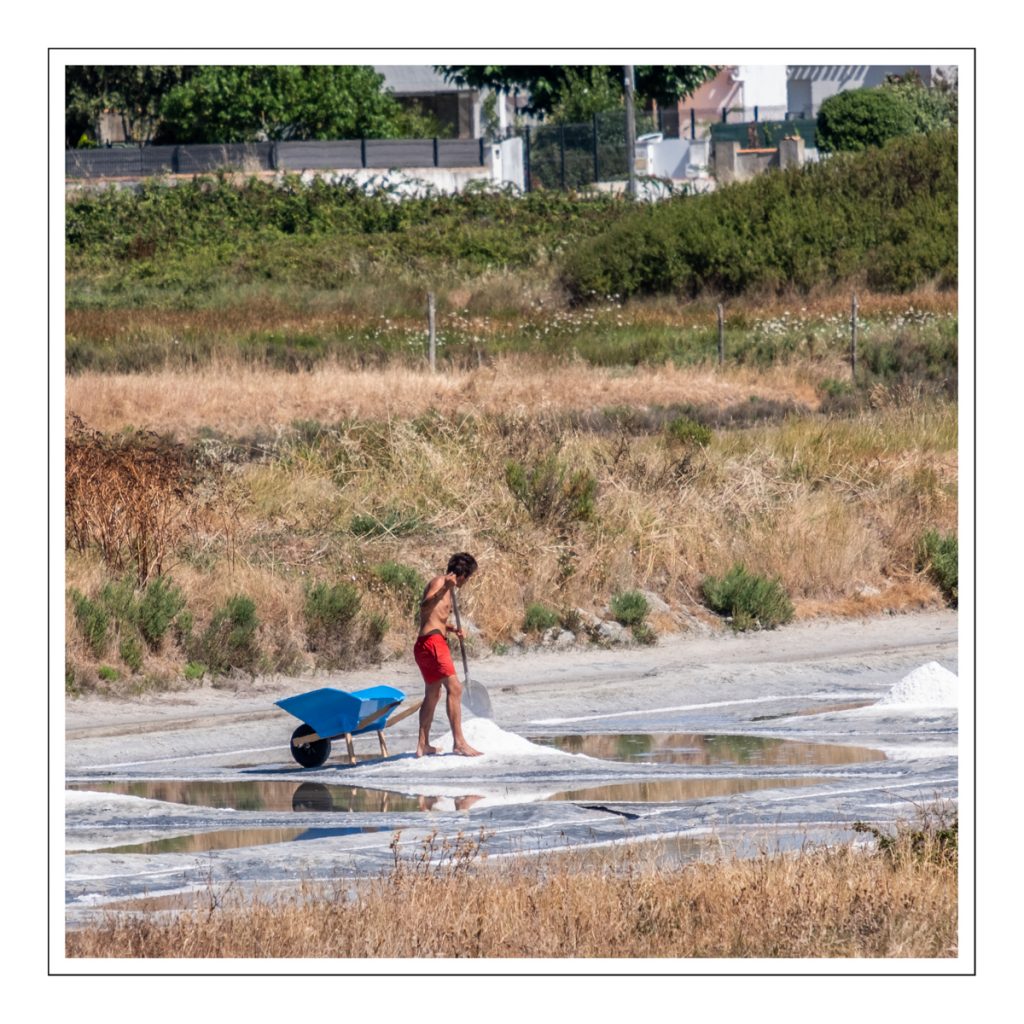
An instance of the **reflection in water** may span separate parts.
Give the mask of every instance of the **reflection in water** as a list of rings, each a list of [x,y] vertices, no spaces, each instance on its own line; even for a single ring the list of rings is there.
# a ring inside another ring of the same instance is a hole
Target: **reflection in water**
[[[841,765],[884,760],[883,752],[852,746],[814,743],[744,735],[666,734],[592,734],[531,737],[534,742],[561,750],[606,760],[637,761],[705,766],[731,765],[777,767],[815,765]]]
[[[737,794],[757,790],[811,785],[821,781],[812,777],[790,778],[757,778],[736,776],[723,778],[684,780],[661,780],[610,784],[562,792],[547,799],[551,800],[574,801],[663,802],[686,801]]]
[[[274,844],[278,843],[375,832],[382,831],[377,827],[354,827],[339,829],[250,829],[217,831],[181,836],[135,844],[99,849],[91,852],[126,854],[193,853]]]

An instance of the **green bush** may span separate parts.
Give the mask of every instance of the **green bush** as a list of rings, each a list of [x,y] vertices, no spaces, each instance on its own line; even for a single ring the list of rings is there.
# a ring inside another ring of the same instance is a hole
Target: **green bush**
[[[824,152],[859,151],[882,145],[891,139],[916,133],[949,128],[953,122],[951,106],[945,95],[912,81],[903,81],[872,88],[844,91],[827,98],[820,107],[817,122],[818,147]]]
[[[508,488],[536,522],[568,525],[574,522],[593,520],[596,508],[597,480],[587,470],[571,470],[557,459],[553,452],[529,466],[511,459],[506,465],[505,477]]]
[[[426,584],[424,579],[414,568],[400,563],[390,561],[379,565],[373,570],[375,576],[382,582],[384,586],[402,600],[402,603],[410,608],[417,608]]]
[[[616,621],[623,625],[635,627],[642,625],[650,609],[647,599],[638,591],[625,591],[613,596],[610,603],[611,612]]]
[[[307,641],[310,651],[318,655],[318,661],[329,667],[341,665],[350,654],[358,639],[357,620],[361,605],[361,598],[357,589],[351,584],[343,582],[330,586],[325,583],[312,584],[307,590],[305,604],[305,614],[307,625]]]
[[[560,620],[558,614],[542,603],[535,602],[528,605],[525,612],[522,628],[526,633],[540,633],[560,624]]]
[[[196,660],[204,662],[213,673],[224,674],[233,669],[240,669],[255,674],[261,662],[257,636],[259,625],[254,602],[244,595],[233,595],[217,610],[199,641]]]
[[[711,442],[713,435],[709,428],[685,416],[674,417],[666,426],[665,432],[668,439],[673,442],[688,447],[707,447]]]
[[[928,531],[920,541],[919,546],[917,567],[919,571],[927,570],[930,577],[953,607],[958,605],[958,539],[955,534],[941,535],[936,531]]]
[[[817,122],[817,136],[821,152],[861,151],[873,146],[880,146],[890,139],[911,134],[917,129],[912,109],[895,90],[883,87],[843,91],[825,99],[819,110]]]
[[[702,590],[709,607],[717,613],[731,618],[731,625],[734,630],[769,629],[791,621],[794,611],[792,604],[780,582],[747,572],[742,564],[737,564],[723,577],[708,576],[703,582]]]
[[[137,672],[141,670],[143,659],[143,649],[141,644],[137,637],[133,635],[123,637],[119,645],[119,653],[122,660],[133,672]]]
[[[637,208],[611,221],[606,230],[566,250],[560,276],[571,296],[581,304],[599,297],[673,293],[685,296],[713,293],[733,295],[752,290],[781,292],[793,287],[804,291],[870,274],[875,288],[897,291],[933,280],[954,287],[957,277],[957,134],[947,129],[893,140],[881,149],[842,155],[803,168],[763,174],[750,181],[726,186],[708,195],[679,197]]]
[[[118,681],[121,677],[120,672],[112,666],[102,665],[97,669],[97,674],[100,679],[106,681]]]
[[[108,642],[109,615],[99,603],[92,601],[73,588],[70,593],[72,600],[76,622],[91,651],[98,659],[106,650]]]
[[[160,644],[168,628],[185,605],[185,601],[180,589],[162,577],[156,577],[147,584],[137,605],[136,620],[140,631],[150,648],[155,650]]]
[[[204,664],[190,660],[185,666],[184,671],[184,678],[189,681],[195,681],[200,680],[205,676],[206,668]]]

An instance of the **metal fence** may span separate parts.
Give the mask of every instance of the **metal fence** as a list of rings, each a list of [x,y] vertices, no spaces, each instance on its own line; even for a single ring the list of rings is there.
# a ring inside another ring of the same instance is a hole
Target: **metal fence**
[[[94,149],[66,150],[65,173],[68,178],[131,177],[167,174],[200,174],[226,170],[239,170],[243,172],[362,169],[481,167],[487,165],[484,139],[456,140],[442,139],[386,140],[363,140],[347,141],[277,142],[264,143],[161,146],[129,146]]]
[[[525,132],[526,175],[528,189],[576,189],[600,181],[625,180],[628,176],[628,161],[625,128],[625,111],[595,115],[589,123],[529,127]],[[641,135],[655,130],[655,122],[650,116],[637,114],[636,133]]]

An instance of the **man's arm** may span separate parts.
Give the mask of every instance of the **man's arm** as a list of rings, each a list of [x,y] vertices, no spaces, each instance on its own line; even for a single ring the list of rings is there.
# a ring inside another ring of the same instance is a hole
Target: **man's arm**
[[[421,610],[429,609],[435,606],[441,599],[455,584],[456,577],[453,573],[448,575],[435,577],[427,586],[420,604]]]

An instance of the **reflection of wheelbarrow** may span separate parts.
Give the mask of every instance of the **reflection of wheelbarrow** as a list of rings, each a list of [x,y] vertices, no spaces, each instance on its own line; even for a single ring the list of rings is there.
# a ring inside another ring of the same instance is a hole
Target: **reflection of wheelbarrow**
[[[383,731],[389,724],[394,724],[417,711],[423,701],[418,701],[395,716],[391,713],[406,699],[403,691],[387,686],[378,686],[350,693],[332,688],[322,688],[275,702],[278,706],[303,722],[292,734],[290,747],[293,758],[303,767],[319,767],[330,757],[332,740],[345,736],[350,764],[356,764],[353,742],[354,736],[370,732],[377,732],[382,756],[387,757],[388,753]]]

